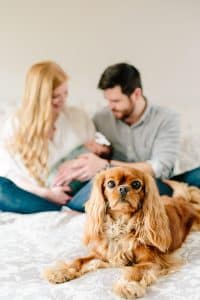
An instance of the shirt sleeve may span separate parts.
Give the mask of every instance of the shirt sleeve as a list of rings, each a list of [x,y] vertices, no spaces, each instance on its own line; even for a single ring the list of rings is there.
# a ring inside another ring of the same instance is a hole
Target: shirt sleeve
[[[1,133],[0,146],[0,162],[1,166],[0,171],[0,176],[8,178],[13,181],[14,181],[15,177],[20,173],[20,169],[19,171],[18,168],[14,158],[10,153],[7,147],[7,144],[9,140],[12,135],[11,122],[10,120],[7,120],[3,129]]]
[[[174,166],[180,150],[180,118],[178,114],[172,112],[162,123],[159,128],[158,133],[153,145],[152,155],[151,159],[147,161],[151,166],[157,178],[169,178],[173,173]]]
[[[2,147],[2,144],[0,147],[1,166],[0,171],[0,176],[5,177],[15,182],[18,177],[22,177],[27,178],[23,173],[22,171],[22,167],[19,167],[19,163],[14,156],[15,155],[11,155],[6,147]]]
[[[21,161],[19,156],[16,154],[11,154],[9,150],[8,149],[7,145],[12,137],[17,124],[16,120],[11,116],[5,122],[4,127],[2,130],[0,140],[0,166],[1,164],[0,172],[0,176],[5,177],[11,180],[16,183],[17,179],[19,178],[30,179],[31,182],[35,183],[34,179],[31,178],[27,170]]]

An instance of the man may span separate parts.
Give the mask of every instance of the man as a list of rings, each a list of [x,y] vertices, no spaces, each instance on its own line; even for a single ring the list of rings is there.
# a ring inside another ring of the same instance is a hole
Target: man
[[[113,159],[112,163],[115,165],[124,165],[124,161],[129,165],[150,173],[157,178],[167,178],[172,174],[179,148],[180,132],[179,115],[166,108],[150,104],[148,100],[144,97],[140,75],[139,71],[134,66],[124,63],[120,63],[107,68],[102,75],[99,82],[98,87],[103,90],[105,99],[108,101],[108,107],[95,115],[94,120],[97,130],[101,131],[111,142],[113,149]]]
[[[108,67],[103,73],[100,79],[98,86],[103,92],[108,104],[102,111],[96,113],[94,117],[94,122],[97,130],[103,133],[111,143],[113,148],[112,160],[103,159],[91,153],[85,154],[75,161],[70,170],[67,166],[57,175],[57,184],[62,184],[66,181],[75,178],[84,181],[88,181],[101,169],[112,166],[131,166],[152,174],[156,179],[160,194],[172,195],[172,190],[159,179],[172,177],[175,163],[179,152],[180,136],[180,123],[178,114],[164,107],[151,104],[144,95],[139,71],[134,66],[124,63],[120,63]],[[200,167],[195,170],[173,177],[173,179],[184,181],[193,185],[200,186]],[[88,199],[91,187],[90,181],[72,200],[81,203]]]

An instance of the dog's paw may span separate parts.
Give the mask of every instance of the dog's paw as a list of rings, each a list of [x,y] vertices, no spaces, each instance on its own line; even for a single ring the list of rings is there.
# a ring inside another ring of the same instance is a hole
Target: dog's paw
[[[68,267],[67,265],[63,265],[63,266],[53,268],[49,268],[45,270],[43,274],[44,278],[45,278],[51,283],[57,284],[66,282],[71,280],[77,277],[78,277],[78,275],[75,269],[73,268]]]
[[[113,287],[113,291],[118,295],[123,298],[127,299],[131,299],[131,300],[144,296],[145,292],[145,288],[139,283],[135,281],[128,281],[123,279],[119,279],[114,285]]]

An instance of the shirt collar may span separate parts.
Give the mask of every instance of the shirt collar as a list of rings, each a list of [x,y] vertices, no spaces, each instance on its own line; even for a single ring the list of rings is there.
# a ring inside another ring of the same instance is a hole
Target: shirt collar
[[[139,120],[135,123],[131,125],[131,127],[135,127],[140,125],[141,124],[146,120],[149,115],[151,110],[152,105],[150,104],[146,97],[144,97],[144,98],[146,102],[146,107],[142,115]]]

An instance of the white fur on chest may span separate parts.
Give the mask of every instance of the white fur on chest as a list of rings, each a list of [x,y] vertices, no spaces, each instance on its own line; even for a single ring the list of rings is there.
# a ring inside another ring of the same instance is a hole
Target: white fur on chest
[[[112,265],[117,266],[123,266],[129,264],[129,263],[134,261],[134,250],[136,246],[136,241],[134,237],[134,225],[132,221],[132,220],[123,217],[119,218],[116,220],[110,219],[112,218],[108,216],[108,218],[104,225],[104,230],[107,240],[107,244],[108,248],[107,253],[107,258]]]
[[[125,221],[123,217],[116,219],[118,220],[112,220],[109,216],[109,218],[105,224],[105,232],[108,239],[109,240],[113,240],[117,241],[121,239],[123,237],[127,235],[130,231],[131,230],[129,225],[127,221]]]

